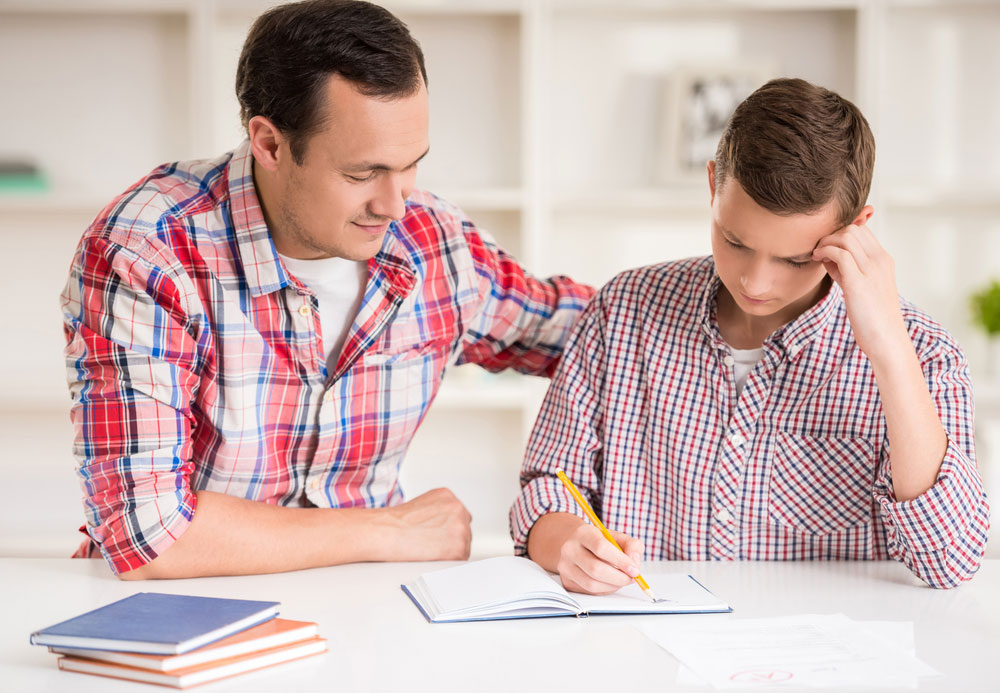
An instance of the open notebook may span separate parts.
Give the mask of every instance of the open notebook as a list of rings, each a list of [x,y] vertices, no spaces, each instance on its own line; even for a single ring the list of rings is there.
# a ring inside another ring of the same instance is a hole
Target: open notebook
[[[528,558],[508,556],[484,560],[422,574],[417,580],[400,586],[430,622],[446,622],[603,614],[645,614],[716,613],[733,611],[729,605],[712,594],[688,574],[644,574],[657,598],[655,604],[633,583],[610,595],[598,596],[568,593],[557,579]]]

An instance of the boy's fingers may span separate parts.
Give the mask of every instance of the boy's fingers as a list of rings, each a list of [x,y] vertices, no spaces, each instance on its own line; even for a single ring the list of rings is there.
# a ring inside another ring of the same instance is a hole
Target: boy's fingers
[[[582,545],[594,555],[599,560],[623,573],[631,578],[638,572],[638,567],[632,559],[617,548],[595,529],[594,533],[588,532],[582,538]]]

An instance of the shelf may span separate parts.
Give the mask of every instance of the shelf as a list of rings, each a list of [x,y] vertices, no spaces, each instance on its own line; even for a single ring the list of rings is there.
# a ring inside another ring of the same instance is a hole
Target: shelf
[[[471,382],[459,378],[460,383],[445,381],[431,406],[435,409],[448,409],[458,411],[503,410],[522,410],[533,403],[535,394],[527,383],[517,382],[508,382],[498,383],[486,381],[482,382]]]
[[[138,15],[161,14],[180,15],[189,13],[193,6],[193,0],[21,0],[0,0],[0,14],[55,14],[68,15],[95,14]]]
[[[684,183],[675,187],[649,188],[640,188],[621,190],[604,190],[597,194],[567,193],[556,195],[552,205],[556,212],[602,212],[618,214],[628,214],[634,212],[643,212],[656,213],[669,212],[689,214],[708,214],[709,206],[709,193],[706,179],[703,183]]]
[[[493,211],[521,211],[524,203],[524,192],[519,188],[474,188],[466,189],[443,186],[426,187],[420,184],[418,175],[418,187],[432,192],[436,195],[458,206],[464,210]]]
[[[1000,189],[979,189],[963,186],[936,187],[932,186],[894,186],[885,193],[883,202],[893,208],[908,210],[950,213],[1000,213]]]
[[[77,195],[57,193],[43,193],[30,194],[0,194],[0,214],[11,213],[44,214],[50,213],[61,214],[77,214],[90,213],[93,217],[111,201],[113,195],[102,197],[96,195],[82,194]]]

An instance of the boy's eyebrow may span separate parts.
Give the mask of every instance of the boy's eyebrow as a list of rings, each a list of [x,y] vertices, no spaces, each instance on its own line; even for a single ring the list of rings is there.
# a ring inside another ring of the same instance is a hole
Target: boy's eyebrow
[[[794,262],[804,262],[811,259],[815,246],[814,248],[800,254],[789,256],[778,257],[777,259]],[[718,224],[720,231],[731,240],[745,247],[749,247],[733,232],[720,224]]]
[[[343,171],[348,172],[377,171],[392,171],[392,167],[382,163],[368,162],[361,162],[349,165],[342,168]],[[429,152],[429,148],[415,160],[400,170],[407,170],[418,164]]]

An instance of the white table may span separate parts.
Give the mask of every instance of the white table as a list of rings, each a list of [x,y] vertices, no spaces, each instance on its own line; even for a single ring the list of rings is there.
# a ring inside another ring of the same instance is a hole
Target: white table
[[[811,613],[842,613],[859,620],[914,621],[917,655],[947,676],[922,680],[920,690],[962,692],[1000,690],[1000,560],[988,561],[971,582],[951,591],[932,590],[913,578],[903,566],[893,563],[755,563],[667,562],[647,564],[642,572],[689,572],[734,606],[734,614],[713,615],[563,618],[429,625],[398,586],[423,572],[451,564],[361,564],[274,575],[135,583],[116,580],[101,560],[12,558],[0,560],[5,599],[0,629],[0,687],[5,691],[48,691],[101,692],[166,690],[146,685],[57,671],[53,654],[27,643],[30,632],[142,590],[279,601],[284,618],[317,621],[330,649],[328,654],[206,686],[198,690],[282,693],[286,691],[518,691],[609,691],[643,693],[676,689],[677,661],[638,632],[634,625],[650,618],[695,619],[731,619]],[[710,687],[687,687],[682,690],[708,692]]]

